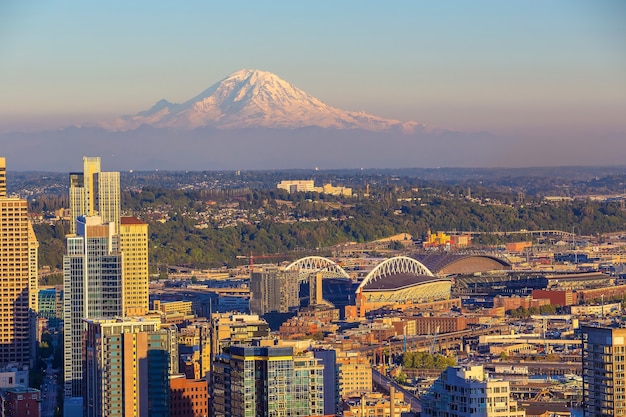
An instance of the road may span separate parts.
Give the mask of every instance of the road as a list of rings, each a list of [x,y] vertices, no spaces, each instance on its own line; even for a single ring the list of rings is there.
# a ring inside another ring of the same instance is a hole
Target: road
[[[41,412],[41,417],[54,417],[54,412],[56,407],[57,393],[57,371],[52,368],[52,359],[48,359],[47,364],[46,375],[41,387],[41,395],[42,399]]]
[[[52,365],[54,355],[53,355],[47,359],[47,365],[44,380],[41,386],[41,417],[54,417],[55,410],[57,406],[58,378],[59,371],[53,368]],[[59,334],[56,330],[53,334],[52,343],[54,350],[56,351],[58,344]]]
[[[404,401],[409,404],[413,412],[421,412],[421,402],[410,392],[405,389],[393,380],[382,374],[378,371],[372,367],[372,376],[374,384],[376,384],[382,387],[386,387],[388,390],[388,387],[393,386],[396,391],[401,391],[404,395]]]

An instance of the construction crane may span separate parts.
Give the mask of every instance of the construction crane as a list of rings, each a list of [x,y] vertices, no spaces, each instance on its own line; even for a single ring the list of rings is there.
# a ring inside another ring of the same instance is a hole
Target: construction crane
[[[239,255],[235,257],[238,259],[249,259],[249,267],[251,272],[254,266],[254,260],[257,259],[279,258],[283,258],[288,255],[284,254],[260,255],[253,255],[251,251],[249,255]]]
[[[429,352],[432,356],[434,353],[436,340],[440,329],[440,326],[437,326],[434,334],[433,337],[431,345],[429,349]]]

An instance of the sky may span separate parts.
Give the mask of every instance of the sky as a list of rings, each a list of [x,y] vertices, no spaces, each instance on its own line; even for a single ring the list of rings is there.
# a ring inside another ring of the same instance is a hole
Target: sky
[[[238,69],[253,68],[270,71],[330,105],[349,110],[360,110],[383,117],[417,121],[432,126],[464,131],[515,132],[555,132],[563,136],[571,132],[589,131],[610,134],[626,132],[626,1],[551,0],[463,1],[235,1],[62,1],[0,0],[0,131],[31,130],[86,123],[145,110],[162,98],[175,102],[185,101]]]

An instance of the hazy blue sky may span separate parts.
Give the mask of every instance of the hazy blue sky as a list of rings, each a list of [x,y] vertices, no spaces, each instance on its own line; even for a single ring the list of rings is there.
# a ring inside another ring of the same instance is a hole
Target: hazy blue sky
[[[244,68],[256,68],[272,72],[326,102],[337,107],[459,130],[488,130],[493,132],[595,130],[606,132],[626,131],[626,1],[529,1],[297,1],[28,1],[0,1],[0,131],[23,126],[27,120],[32,126],[85,122],[146,109],[162,98],[181,103],[232,72]]]

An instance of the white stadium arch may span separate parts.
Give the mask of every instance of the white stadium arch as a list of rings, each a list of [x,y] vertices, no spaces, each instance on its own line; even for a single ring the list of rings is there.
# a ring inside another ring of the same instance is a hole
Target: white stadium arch
[[[430,276],[434,277],[435,275],[425,266],[420,262],[412,258],[404,256],[398,256],[386,260],[377,265],[372,271],[370,271],[360,284],[356,291],[358,293],[368,284],[395,274],[409,274]]]
[[[324,279],[325,278],[350,278],[347,272],[335,262],[326,258],[318,256],[311,256],[299,259],[293,262],[286,267],[287,270],[298,270],[300,275],[299,280],[300,282],[307,281],[312,273],[321,272]]]

